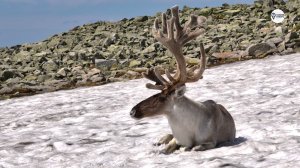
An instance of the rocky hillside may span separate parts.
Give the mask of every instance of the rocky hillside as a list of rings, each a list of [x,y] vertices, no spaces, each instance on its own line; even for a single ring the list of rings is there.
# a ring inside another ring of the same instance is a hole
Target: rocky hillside
[[[110,82],[139,78],[146,68],[159,65],[165,68],[173,69],[175,61],[165,48],[156,41],[151,34],[151,27],[156,16],[142,16],[115,22],[98,22],[76,27],[69,31],[55,35],[39,43],[18,45],[10,48],[0,48],[0,99],[70,88],[81,86],[99,85]],[[236,61],[255,58],[261,58],[275,54],[286,54],[300,52],[300,0],[290,0],[286,3],[282,0],[260,0],[251,5],[232,5],[224,4],[220,7],[210,8],[195,8],[183,7],[181,13],[181,22],[185,23],[190,14],[202,15],[207,17],[206,33],[186,45],[184,49],[188,66],[192,66],[198,63],[199,41],[204,42],[206,52],[209,58],[208,62],[209,66]],[[270,18],[271,11],[277,8],[283,10],[286,16],[285,21],[279,24],[273,23]]]

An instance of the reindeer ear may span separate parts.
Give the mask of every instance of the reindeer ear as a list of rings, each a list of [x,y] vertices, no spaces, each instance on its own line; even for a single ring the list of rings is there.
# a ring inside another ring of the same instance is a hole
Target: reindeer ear
[[[176,98],[180,98],[184,96],[186,90],[186,86],[184,85],[183,85],[179,87],[175,90],[175,96]]]

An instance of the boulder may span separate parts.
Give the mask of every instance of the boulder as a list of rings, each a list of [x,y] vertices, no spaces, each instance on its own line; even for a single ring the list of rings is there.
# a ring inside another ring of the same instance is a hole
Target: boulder
[[[75,76],[81,75],[85,74],[85,72],[81,66],[75,66],[77,67],[73,67],[71,70],[72,75]]]
[[[279,26],[275,28],[274,31],[276,33],[280,35],[284,34],[283,33],[283,30],[281,26]]]
[[[96,75],[97,76],[101,74],[101,70],[96,68],[94,68],[90,70],[87,72],[88,79],[89,78]]]
[[[136,67],[140,65],[141,65],[141,61],[136,60],[132,60],[131,62],[130,60],[129,67],[131,68]]]
[[[190,65],[198,65],[200,61],[201,60],[197,58],[193,58],[186,56],[185,59],[187,64]]]
[[[49,60],[42,65],[42,68],[47,72],[52,72],[57,71],[58,67],[57,63],[51,59]]]
[[[14,71],[10,70],[6,70],[0,73],[0,79],[1,81],[5,81],[11,78],[13,78],[17,75],[16,74]]]
[[[296,15],[291,17],[291,22],[293,22],[291,23],[300,22],[300,14]]]
[[[102,59],[95,59],[95,66],[100,69],[106,70],[111,68],[114,64],[117,64],[117,60],[115,59],[108,59],[110,60]]]
[[[227,52],[217,53],[213,53],[212,56],[215,57],[221,61],[222,63],[227,62],[232,62],[241,60],[241,56],[243,55],[242,51],[229,51]]]
[[[258,57],[270,54],[270,53],[274,52],[274,49],[270,44],[266,43],[257,43],[259,44],[254,44],[248,47],[246,51],[247,55],[251,56]]]
[[[60,77],[66,77],[67,75],[67,69],[66,68],[62,68],[57,71],[57,75]]]
[[[224,14],[232,16],[236,15],[242,11],[240,9],[236,9],[234,10],[228,10],[224,11]]]
[[[106,80],[103,76],[99,76],[95,75],[91,77],[90,80],[94,83],[100,82],[104,82]]]
[[[108,38],[105,39],[103,43],[103,46],[106,47],[107,47],[114,43],[112,39],[108,37]]]
[[[153,44],[143,50],[142,53],[145,54],[155,52],[156,50],[155,44]]]
[[[277,47],[279,52],[283,52],[286,48],[285,46],[285,42],[283,40],[280,44],[279,43]]]
[[[294,39],[300,38],[299,37],[299,35],[295,32],[292,32],[288,33],[285,37],[285,42],[289,43],[290,42]]]
[[[134,21],[139,22],[144,22],[148,20],[148,16],[138,16],[140,17],[136,17],[134,20]]]
[[[140,73],[133,71],[129,70],[126,74],[126,76],[127,76],[131,79],[135,79],[141,76]]]
[[[284,40],[280,37],[273,37],[275,38],[271,38],[267,40],[267,43],[275,43],[273,44],[277,45],[283,41]]]

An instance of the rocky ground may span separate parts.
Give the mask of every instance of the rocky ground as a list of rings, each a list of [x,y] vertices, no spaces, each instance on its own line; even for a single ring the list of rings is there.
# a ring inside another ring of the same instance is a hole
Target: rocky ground
[[[142,16],[115,22],[98,22],[76,27],[70,31],[55,35],[41,42],[14,46],[9,48],[0,48],[0,99],[70,88],[81,86],[99,85],[111,82],[139,78],[146,68],[158,65],[172,70],[175,61],[162,45],[155,41],[150,32],[155,16]],[[224,4],[220,7],[210,8],[195,8],[183,7],[181,13],[181,23],[185,22],[190,14],[202,15],[207,17],[206,33],[194,41],[188,43],[184,49],[188,66],[192,66],[198,63],[199,45],[200,40],[205,44],[205,50],[209,58],[209,66],[253,58],[262,58],[268,55],[277,54],[288,54],[300,51],[300,0],[290,0],[286,2],[282,0],[267,0],[265,1],[257,1],[251,5],[232,5]],[[270,12],[276,8],[283,10],[287,16],[282,24],[274,24],[270,19]]]

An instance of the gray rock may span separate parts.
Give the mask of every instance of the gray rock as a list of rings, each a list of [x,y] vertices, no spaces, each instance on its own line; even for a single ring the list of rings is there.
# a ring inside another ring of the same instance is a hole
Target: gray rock
[[[109,69],[115,64],[117,64],[117,60],[115,59],[108,59],[110,60],[102,59],[95,59],[95,65],[97,68],[104,69]]]
[[[233,16],[236,15],[242,11],[239,9],[234,9],[232,10],[228,10],[224,11],[224,15],[225,14]]]
[[[110,38],[106,38],[103,43],[103,46],[106,47],[107,47],[114,43],[112,39]]]
[[[135,79],[140,76],[140,73],[133,71],[129,70],[126,74],[130,79]]]
[[[2,87],[4,88],[0,89],[0,95],[10,94],[13,93],[13,89],[10,87]]]
[[[264,0],[264,6],[263,4],[264,10],[264,12],[268,12],[275,9],[275,5],[283,5],[285,4],[284,0]]]
[[[73,75],[74,76],[78,76],[79,75],[80,76],[84,74],[85,74],[85,72],[81,66],[76,66],[78,67],[74,67],[71,71],[71,72]]]
[[[241,60],[241,58],[243,55],[244,54],[243,51],[230,51],[226,52],[218,53],[213,53],[212,56],[219,60],[220,63],[227,63]]]
[[[11,78],[14,78],[16,74],[14,71],[10,70],[6,70],[0,73],[0,79],[1,81],[5,81]]]
[[[262,55],[266,55],[272,53],[270,52],[274,52],[274,46],[273,48],[270,44],[266,43],[260,43],[258,44],[254,44],[248,47],[246,51],[247,55],[252,56],[258,57]]]
[[[299,22],[300,22],[300,13],[299,15],[293,16],[291,17],[291,21],[292,23]]]
[[[275,28],[274,31],[275,33],[279,34],[283,34],[283,30],[281,26],[279,26]]]
[[[8,86],[12,86],[20,83],[21,79],[20,77],[16,77],[14,78],[10,78],[5,81],[5,82]]]
[[[195,12],[196,16],[197,15],[209,16],[212,12],[212,11],[215,9],[211,8],[205,7],[207,8],[203,8]]]
[[[156,51],[156,44],[153,44],[143,50],[142,53],[144,54],[151,53]]]
[[[130,68],[139,66],[140,64],[141,66],[141,61],[136,60],[132,60],[131,62],[130,60],[129,66]]]
[[[44,57],[52,53],[49,51],[43,51],[38,53],[37,53],[33,56],[36,57]]]
[[[117,33],[113,33],[112,36],[112,40],[115,40],[113,41],[120,39],[120,35]]]
[[[295,53],[295,52],[292,48],[288,48],[282,52],[280,53],[283,55],[285,55]]]
[[[47,74],[45,75],[36,75],[37,77],[37,79],[35,79],[39,82],[43,82],[52,78],[52,75]]]
[[[295,10],[299,9],[300,1],[298,0],[289,0],[286,2],[286,6],[289,11],[292,12],[297,11]]]
[[[277,47],[279,52],[283,52],[286,48],[285,46],[285,42],[284,41],[282,42],[277,46],[279,47]]]
[[[145,39],[141,39],[139,43],[141,48],[147,47],[146,46],[147,39],[143,38]]]
[[[286,43],[291,42],[291,40],[299,38],[299,35],[295,32],[292,32],[288,33],[285,37],[285,42],[288,42]]]
[[[36,69],[37,68],[33,67],[26,66],[25,68],[21,68],[20,71],[24,73],[34,72]]]
[[[104,82],[106,80],[103,76],[99,76],[95,75],[90,78],[90,79],[93,83],[100,82]]]
[[[273,38],[272,38],[268,40],[267,39],[267,43],[275,43],[273,44],[277,45],[283,41],[284,40],[280,37],[275,37]]]
[[[34,81],[38,80],[37,79],[37,76],[31,74],[29,75],[28,75],[23,79],[29,82]]]
[[[100,75],[101,74],[101,70],[97,69],[98,68],[94,68],[92,69],[87,72],[87,76],[90,77],[94,76],[95,75]]]
[[[77,53],[73,51],[74,52],[69,52],[68,54],[70,55],[68,56],[74,57],[78,55]]]
[[[216,45],[214,45],[210,48],[209,53],[212,53],[217,52],[218,48],[219,49],[218,45],[214,44]]]
[[[66,77],[67,75],[67,73],[66,68],[62,68],[57,71],[57,75],[60,77]]]
[[[55,62],[51,59],[49,60],[42,65],[43,69],[47,72],[52,72],[57,70],[58,68],[58,66],[56,62]]]
[[[138,16],[140,17],[136,17],[135,20],[135,21],[139,22],[143,22],[148,20],[148,16]]]

